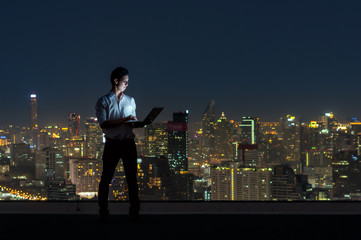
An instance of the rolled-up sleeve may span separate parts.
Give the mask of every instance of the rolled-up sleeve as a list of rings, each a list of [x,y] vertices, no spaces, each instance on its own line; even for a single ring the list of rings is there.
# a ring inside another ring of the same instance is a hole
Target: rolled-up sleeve
[[[95,107],[97,120],[100,126],[106,119],[107,121],[107,113],[105,103],[103,98],[100,98],[97,102]]]

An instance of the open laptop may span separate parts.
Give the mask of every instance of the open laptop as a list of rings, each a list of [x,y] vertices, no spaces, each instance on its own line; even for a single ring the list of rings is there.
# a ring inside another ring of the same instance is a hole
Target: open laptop
[[[133,128],[139,128],[143,127],[152,123],[164,108],[162,107],[154,107],[143,121],[139,121],[133,120],[127,122],[126,124],[130,124]]]

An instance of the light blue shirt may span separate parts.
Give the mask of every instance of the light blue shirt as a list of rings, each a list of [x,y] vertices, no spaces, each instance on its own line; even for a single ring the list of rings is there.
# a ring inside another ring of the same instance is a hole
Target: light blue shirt
[[[114,120],[124,118],[130,115],[136,116],[136,106],[134,98],[124,94],[123,93],[119,101],[114,92],[110,91],[108,94],[98,99],[95,107],[96,111],[96,116],[99,124],[101,124],[107,120]],[[120,124],[116,126],[111,128],[106,128],[102,129],[105,136],[107,138],[123,140],[127,139],[136,138],[133,132],[133,128],[127,124]]]

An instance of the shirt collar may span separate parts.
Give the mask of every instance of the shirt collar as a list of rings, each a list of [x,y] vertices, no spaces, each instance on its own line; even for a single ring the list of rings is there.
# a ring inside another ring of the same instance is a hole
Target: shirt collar
[[[118,99],[115,93],[111,90],[110,89],[109,96],[113,98],[115,98],[118,102]],[[120,101],[123,99],[124,95],[124,94],[123,92],[119,100]]]

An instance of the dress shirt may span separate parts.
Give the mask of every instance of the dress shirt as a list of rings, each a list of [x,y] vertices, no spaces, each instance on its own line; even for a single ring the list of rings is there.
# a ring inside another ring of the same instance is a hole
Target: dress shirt
[[[136,118],[136,106],[134,98],[124,94],[123,93],[119,100],[112,90],[108,94],[98,99],[95,109],[96,109],[96,114],[99,125],[100,124],[107,120],[113,120],[125,118],[132,114]],[[103,132],[106,138],[122,140],[136,138],[133,132],[133,128],[127,124],[120,124],[110,128],[102,128]]]

